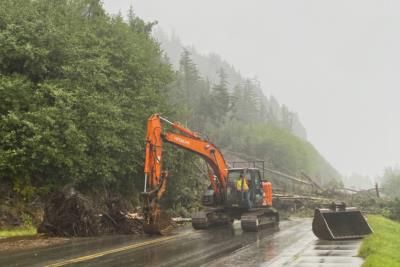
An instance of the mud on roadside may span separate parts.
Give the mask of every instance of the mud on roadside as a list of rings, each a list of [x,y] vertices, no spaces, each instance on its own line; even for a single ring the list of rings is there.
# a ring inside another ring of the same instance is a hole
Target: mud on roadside
[[[35,235],[37,236],[21,237],[12,237],[8,238],[0,239],[0,252],[9,252],[27,250],[57,245],[63,244],[69,241],[71,238],[54,237],[50,237],[43,235]]]

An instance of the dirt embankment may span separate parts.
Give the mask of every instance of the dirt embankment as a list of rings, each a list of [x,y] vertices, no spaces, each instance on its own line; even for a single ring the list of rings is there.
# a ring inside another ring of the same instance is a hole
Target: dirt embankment
[[[11,229],[15,227],[19,227],[29,225],[38,225],[42,221],[43,215],[43,208],[42,204],[39,200],[39,198],[33,200],[28,203],[20,198],[8,193],[11,189],[6,191],[6,188],[1,188],[0,193],[0,229]]]

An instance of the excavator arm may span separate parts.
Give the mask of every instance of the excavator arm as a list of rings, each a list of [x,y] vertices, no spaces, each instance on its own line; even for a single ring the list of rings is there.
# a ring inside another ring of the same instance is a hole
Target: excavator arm
[[[217,201],[222,201],[225,195],[227,185],[228,169],[223,156],[219,149],[214,145],[201,137],[196,133],[184,127],[178,123],[173,123],[162,117],[158,114],[153,114],[148,120],[147,127],[145,165],[144,170],[145,176],[144,191],[142,194],[144,202],[143,209],[145,219],[144,230],[149,233],[158,233],[163,234],[169,231],[170,226],[168,216],[162,212],[158,203],[167,189],[168,173],[162,170],[163,152],[163,143],[166,142],[176,145],[178,147],[195,153],[204,159],[210,168],[208,172],[211,185],[214,191],[214,199]],[[164,131],[163,126],[164,122],[168,124],[176,131]]]

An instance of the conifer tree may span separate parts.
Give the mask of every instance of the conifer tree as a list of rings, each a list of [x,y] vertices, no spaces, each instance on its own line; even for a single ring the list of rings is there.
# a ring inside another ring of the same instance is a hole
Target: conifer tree
[[[213,90],[211,95],[215,113],[215,121],[218,123],[222,122],[225,118],[229,110],[230,106],[230,96],[228,92],[228,85],[227,76],[224,70],[221,68],[218,72],[219,78],[219,82],[215,85],[213,86]]]

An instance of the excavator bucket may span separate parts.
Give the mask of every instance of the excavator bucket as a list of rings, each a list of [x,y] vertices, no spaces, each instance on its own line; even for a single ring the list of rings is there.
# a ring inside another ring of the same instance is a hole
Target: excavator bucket
[[[143,192],[141,195],[143,202],[143,212],[144,218],[143,227],[143,231],[148,234],[154,235],[155,234],[161,235],[165,235],[169,234],[171,230],[176,226],[172,219],[167,213],[162,210],[158,204],[157,200],[155,197],[158,190],[154,190],[149,192]]]
[[[332,203],[330,207],[326,209],[315,209],[312,227],[313,232],[319,239],[326,240],[336,240],[353,239],[362,238],[366,235],[371,234],[372,230],[358,208],[352,207],[346,208],[344,203],[336,204],[338,203]]]
[[[166,235],[170,233],[174,227],[174,222],[173,222],[171,217],[164,212],[160,211],[159,211],[157,215],[153,216],[152,217],[150,221],[145,221],[143,225],[143,231],[148,234],[152,235],[156,234],[157,235]]]

